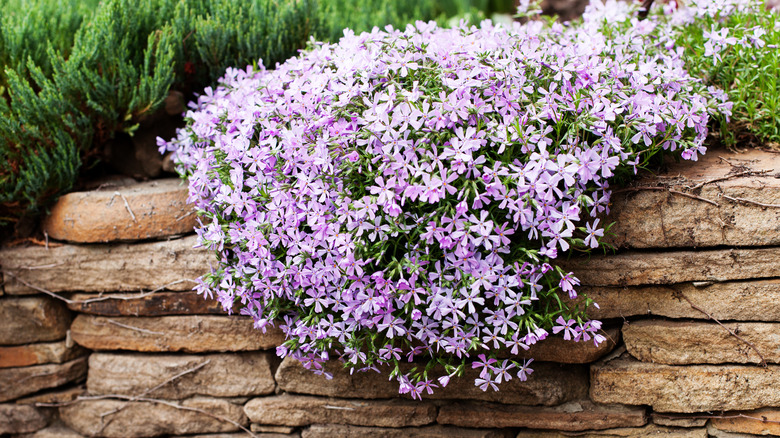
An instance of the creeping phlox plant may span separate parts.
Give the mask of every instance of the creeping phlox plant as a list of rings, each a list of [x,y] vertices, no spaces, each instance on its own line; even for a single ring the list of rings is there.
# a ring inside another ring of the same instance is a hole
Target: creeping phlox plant
[[[318,44],[272,71],[230,69],[217,89],[207,89],[188,116],[190,125],[162,148],[176,151],[202,222],[197,231],[202,245],[217,251],[220,266],[201,280],[199,291],[253,318],[258,330],[277,323],[288,338],[276,353],[297,358],[315,373],[327,374],[324,362],[337,357],[353,370],[383,369],[399,381],[400,391],[418,398],[474,367],[475,384],[483,390],[532,373],[523,351],[554,334],[578,342],[603,342],[599,321],[588,319],[584,311],[591,301],[577,295],[578,278],[554,264],[563,251],[597,248],[606,230],[597,215],[609,210],[610,178],[618,172],[633,171],[659,150],[680,151],[687,160],[703,153],[709,112],[727,109],[724,96],[688,76],[672,40],[652,21],[636,21],[634,7],[614,2],[589,7],[584,23],[570,26],[536,20],[504,27],[485,22],[481,26],[446,29],[422,21],[401,31],[390,28],[357,35],[347,32],[337,45]]]

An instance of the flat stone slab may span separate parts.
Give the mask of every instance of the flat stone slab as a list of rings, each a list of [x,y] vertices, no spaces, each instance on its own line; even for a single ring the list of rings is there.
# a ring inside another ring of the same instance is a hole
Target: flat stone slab
[[[42,223],[43,230],[54,239],[83,243],[88,243],[150,239],[192,232],[196,222],[196,215],[191,204],[187,204],[188,190],[187,183],[177,178],[155,180],[117,187],[108,187],[97,190],[69,193],[60,197]]]
[[[583,287],[579,290],[600,305],[600,310],[593,307],[588,309],[589,316],[597,319],[620,318],[644,315],[654,315],[675,318],[707,319],[706,315],[693,307],[685,298],[695,305],[704,309],[717,320],[756,321],[780,321],[780,279],[697,284],[689,283],[658,286],[612,287]]]
[[[390,438],[508,438],[515,435],[507,431],[483,429],[467,429],[437,425],[415,428],[386,428],[343,425],[314,425],[302,431],[301,438],[373,438],[377,437]]]
[[[43,411],[32,406],[11,404],[0,404],[0,435],[13,434],[32,433],[44,428],[48,425],[50,416]]]
[[[145,352],[186,352],[195,353],[206,352],[245,351],[264,350],[274,348],[284,342],[284,335],[279,328],[270,328],[264,333],[254,328],[252,319],[248,317],[230,316],[205,316],[198,315],[182,316],[142,317],[107,317],[87,315],[77,315],[71,327],[71,336],[76,343],[93,350],[127,350]]]
[[[533,362],[534,372],[525,383],[516,378],[499,386],[499,391],[483,391],[474,385],[474,379],[479,376],[477,370],[467,370],[461,378],[453,378],[445,388],[437,388],[433,395],[424,394],[422,399],[464,399],[490,401],[501,403],[551,406],[586,397],[588,384],[587,375],[583,366],[567,365],[563,366],[551,363]],[[276,380],[281,390],[292,393],[335,397],[369,399],[385,399],[410,396],[398,394],[398,382],[388,380],[387,370],[381,374],[371,371],[350,373],[339,361],[330,361],[325,364],[325,370],[334,376],[330,380],[307,369],[298,361],[289,357],[283,360],[276,373]]]
[[[780,248],[771,248],[739,249],[723,249],[692,251],[652,252],[630,252],[615,254],[593,256],[588,259],[578,258],[559,262],[563,269],[574,272],[584,286],[627,286],[668,284],[711,281],[718,282],[733,280],[760,279],[780,277]]]
[[[239,431],[239,427],[231,422],[246,426],[246,419],[240,406],[221,399],[202,397],[194,397],[183,401],[171,401],[160,403],[150,401],[86,400],[60,408],[60,417],[67,426],[84,436],[93,437],[97,436],[123,438],[146,437],[165,435],[181,435]]]
[[[579,432],[575,434],[564,432],[547,432],[539,430],[528,430],[520,431],[515,438],[569,438],[573,436],[580,438],[643,438],[647,437],[662,438],[708,438],[707,428],[678,428],[659,426],[652,423],[640,428],[618,428],[614,429]]]
[[[283,394],[279,396],[255,398],[249,401],[244,407],[244,411],[251,422],[264,424],[290,426],[307,426],[313,424],[342,424],[362,426],[390,427],[392,428],[427,425],[436,422],[437,407],[429,402],[398,400],[352,400]]]
[[[64,339],[71,321],[71,316],[64,304],[48,297],[4,297],[0,302],[0,345],[18,345],[30,343],[54,341]]]
[[[87,358],[80,358],[63,364],[42,365],[25,367],[0,369],[0,402],[12,400],[45,389],[57,387],[84,377],[87,371]]]
[[[88,351],[77,345],[68,346],[66,341],[59,342],[31,344],[15,346],[0,346],[0,368],[9,368],[54,363],[62,363],[88,354]]]
[[[179,291],[192,290],[195,284],[193,280],[210,271],[210,265],[216,265],[216,259],[213,253],[201,248],[193,248],[197,241],[196,236],[189,236],[174,240],[128,244],[65,245],[46,248],[41,246],[15,247],[0,250],[0,262],[5,280],[5,292],[12,295],[38,293],[35,287],[54,292],[112,292],[166,289]]]
[[[680,427],[690,428],[695,427],[702,427],[707,424],[708,418],[696,415],[674,414],[651,413],[651,419],[652,423],[663,426]]]
[[[16,404],[36,405],[39,404],[56,404],[67,403],[72,401],[86,393],[86,388],[85,384],[80,384],[73,386],[59,387],[15,400]]]
[[[761,363],[761,356],[745,342],[751,342],[767,363],[780,363],[780,324],[740,322],[722,324],[745,341],[740,340],[715,322],[688,322],[657,320],[642,320],[625,324],[623,328],[623,337],[629,353],[640,361],[676,365],[695,364],[744,363]]]
[[[593,362],[610,353],[615,347],[620,338],[620,330],[613,328],[602,330],[600,334],[606,337],[606,341],[596,345],[591,341],[574,342],[557,336],[553,336],[546,339],[531,346],[528,351],[523,351],[516,357],[533,358],[537,361],[573,364],[584,364]],[[508,350],[502,350],[496,353],[498,357],[506,358],[513,357]]]
[[[112,394],[131,395],[144,394],[149,397],[169,399],[183,399],[198,395],[221,397],[254,396],[274,393],[275,383],[271,370],[271,352],[249,353],[194,355],[112,353],[95,353],[90,356],[87,384],[90,395]]]
[[[34,433],[34,434],[26,436],[25,438],[83,438],[83,435],[81,435],[64,425],[61,421],[55,419],[55,422],[49,426]]]
[[[780,436],[780,409],[767,408],[753,411],[737,412],[729,412],[719,416],[724,418],[712,418],[710,421],[711,426],[717,429],[725,432],[747,434]]]
[[[617,190],[611,201],[611,214],[605,223],[614,222],[608,242],[618,247],[649,248],[733,246],[771,246],[780,244],[780,209],[763,207],[759,205],[737,201],[741,199],[768,205],[780,205],[780,179],[775,177],[780,169],[780,158],[778,154],[750,148],[743,153],[734,153],[723,150],[708,151],[697,163],[686,162],[673,165],[663,173],[639,179],[634,185],[641,188],[636,190],[627,189]],[[716,205],[664,190],[649,190],[645,187],[660,186],[713,201]],[[709,182],[695,189],[698,184]],[[750,170],[759,172],[750,175]]]
[[[644,408],[615,405],[596,405],[588,399],[569,402],[559,406],[547,407],[512,405],[478,402],[464,402],[442,405],[436,423],[466,427],[483,428],[505,428],[518,427],[536,429],[548,429],[566,431],[582,431],[586,430],[644,426],[647,422],[647,416]]]
[[[68,304],[68,308],[79,313],[108,316],[151,316],[211,314],[226,315],[220,303],[214,299],[207,299],[193,291],[184,292],[162,292],[134,294],[102,294],[98,296],[91,294],[85,294],[77,293],[70,296],[70,300],[75,301]]]
[[[677,366],[647,363],[624,358],[591,365],[590,398],[596,403],[618,403],[630,405],[650,405],[655,412],[694,413],[712,411],[780,407],[780,366],[771,364],[767,367],[738,365],[699,365]]]

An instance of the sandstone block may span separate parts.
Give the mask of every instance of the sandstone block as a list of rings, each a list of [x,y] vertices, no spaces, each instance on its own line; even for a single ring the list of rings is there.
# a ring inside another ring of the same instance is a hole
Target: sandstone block
[[[632,405],[649,405],[657,412],[687,413],[769,407],[780,407],[780,392],[776,388],[780,387],[780,365],[771,365],[767,367],[736,365],[700,365],[674,366],[641,362],[623,358],[591,366],[590,398],[597,403],[618,403]]]
[[[0,263],[6,283],[4,287],[7,294],[27,294],[39,292],[29,285],[55,292],[73,291],[84,292],[106,292],[166,289],[179,291],[191,290],[195,284],[194,279],[208,272],[211,264],[217,264],[213,254],[201,248],[195,249],[196,236],[189,236],[184,238],[165,241],[125,244],[66,245],[47,248],[37,246],[0,249]]]
[[[649,424],[640,428],[622,428],[603,430],[599,430],[574,433],[560,432],[547,432],[536,430],[525,430],[518,433],[516,438],[568,438],[574,436],[581,438],[643,438],[647,437],[666,438],[708,438],[707,428],[674,428],[658,426],[654,424]]]
[[[303,430],[301,438],[330,438],[334,437],[347,438],[372,438],[380,436],[384,438],[507,438],[513,435],[509,432],[499,430],[473,429],[465,429],[436,425],[417,428],[402,428],[398,429],[341,425],[315,425]]]
[[[780,279],[715,283],[695,286],[691,283],[657,286],[619,287],[584,287],[579,290],[600,304],[600,309],[592,308],[588,310],[589,315],[596,319],[620,318],[638,315],[655,315],[673,318],[686,318],[707,319],[706,315],[695,309],[683,297],[705,310],[719,320],[756,321],[780,321]]]
[[[729,412],[721,416],[724,418],[712,418],[709,423],[715,428],[722,431],[733,433],[780,436],[780,409],[765,408],[753,411],[741,412]]]
[[[462,378],[453,378],[446,388],[440,388],[432,395],[424,394],[425,399],[467,399],[489,401],[501,403],[551,406],[564,403],[571,400],[583,398],[587,392],[588,382],[583,367],[570,365],[565,366],[549,363],[533,362],[534,373],[525,383],[516,378],[501,385],[499,391],[483,391],[474,385],[474,380],[478,375],[477,370],[467,370]],[[356,372],[352,375],[337,361],[331,361],[325,364],[325,370],[334,376],[329,380],[306,369],[296,360],[289,357],[283,360],[276,373],[276,380],[281,390],[292,393],[363,399],[392,398],[399,397],[397,381],[388,381],[386,369],[381,375],[374,372]]]
[[[60,408],[60,417],[66,425],[80,434],[90,437],[98,436],[124,438],[145,437],[176,434],[180,435],[225,432],[233,432],[241,429],[235,423],[246,426],[246,418],[243,413],[241,407],[224,400],[202,397],[194,397],[180,402],[168,401],[162,402],[142,401],[96,400],[83,400],[77,403]]]
[[[162,316],[167,315],[226,314],[217,300],[209,300],[193,291],[185,292],[156,292],[152,294],[102,294],[98,297],[93,294],[74,294],[69,298],[75,302],[67,304],[71,310],[81,313],[108,316]]]
[[[192,232],[197,220],[192,205],[187,204],[188,190],[187,183],[177,178],[169,178],[137,183],[120,187],[111,187],[90,191],[69,193],[59,198],[42,224],[42,228],[52,238],[71,242],[88,243],[150,239]]]
[[[550,337],[541,342],[532,345],[528,351],[523,351],[519,357],[532,358],[538,361],[549,362],[575,364],[582,364],[594,362],[612,351],[615,347],[620,338],[620,331],[616,329],[608,329],[600,332],[608,339],[596,346],[592,341],[574,342],[565,340],[561,337],[555,336]],[[496,353],[501,357],[511,357],[507,351]]]
[[[346,424],[350,425],[388,427],[392,428],[427,425],[436,422],[436,407],[430,403],[415,401],[397,400],[365,401],[290,395],[256,398],[249,401],[243,410],[251,422],[275,425],[294,426],[307,426],[313,424]]]
[[[253,423],[249,425],[252,432],[266,433],[289,434],[293,433],[296,429],[295,427],[285,426],[276,426],[264,425]]]
[[[699,418],[695,415],[684,415],[668,414],[652,413],[651,418],[653,423],[661,426],[682,427],[690,428],[693,427],[702,427],[706,425],[708,420],[707,418]]]
[[[41,365],[26,367],[0,369],[0,402],[11,400],[45,389],[52,388],[80,379],[86,375],[87,362],[86,358],[81,358],[62,364]]]
[[[224,351],[246,351],[270,349],[284,342],[284,336],[280,329],[271,328],[264,334],[259,330],[254,329],[251,318],[232,316],[175,316],[153,317],[117,317],[113,318],[87,315],[78,315],[71,326],[71,333],[74,341],[87,348],[94,350],[128,350],[146,352],[174,352],[178,351],[194,353]]]
[[[719,282],[732,280],[761,279],[771,278],[780,276],[780,247],[750,249],[724,249],[693,251],[679,251],[658,253],[632,252],[595,256],[585,259],[579,258],[559,262],[563,268],[574,273],[585,286],[627,286],[667,284],[712,281]]]
[[[620,405],[598,405],[586,399],[566,403],[562,405],[551,407],[508,405],[479,402],[464,402],[442,405],[436,423],[466,427],[503,428],[518,427],[536,429],[548,429],[564,431],[582,431],[586,430],[644,426],[647,422],[645,409]]]
[[[30,433],[35,432],[46,427],[49,421],[49,416],[41,410],[31,406],[11,404],[0,404],[0,435]]]
[[[274,393],[275,384],[271,371],[271,353],[251,353],[196,355],[106,353],[95,353],[90,356],[87,386],[90,394],[96,395],[107,394],[135,395],[142,394],[149,397],[169,399],[182,399],[197,395],[221,397],[251,396]]]
[[[53,341],[65,338],[71,319],[70,313],[63,304],[49,297],[5,297],[0,302],[0,345],[17,345],[29,343]]]
[[[628,352],[640,361],[675,365],[692,364],[743,363],[761,363],[761,357],[752,347],[731,334],[715,322],[685,322],[658,320],[644,320],[624,324],[623,335]],[[780,324],[764,323],[724,323],[723,325],[746,341],[752,343],[768,363],[780,363]]]
[[[83,436],[77,433],[63,424],[61,421],[57,421],[46,428],[42,429],[31,435],[26,436],[25,438],[83,438]]]
[[[26,397],[15,400],[15,403],[20,404],[32,405],[41,404],[52,404],[67,403],[72,401],[86,393],[86,386],[83,384],[78,384],[74,386],[60,387],[42,392]]]
[[[85,355],[89,352],[77,345],[69,347],[65,341],[58,342],[33,344],[14,346],[0,346],[0,368],[20,367],[52,363],[62,363]]]

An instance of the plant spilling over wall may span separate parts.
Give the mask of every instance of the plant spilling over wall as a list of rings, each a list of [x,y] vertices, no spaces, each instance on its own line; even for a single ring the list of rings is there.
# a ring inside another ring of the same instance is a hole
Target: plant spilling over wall
[[[533,20],[524,25],[441,28],[430,22],[345,37],[337,44],[318,44],[272,71],[229,69],[220,87],[206,90],[188,116],[189,126],[161,148],[177,151],[183,175],[190,177],[191,198],[201,213],[200,242],[218,254],[219,268],[202,278],[200,293],[217,296],[227,311],[236,306],[261,329],[278,322],[288,338],[276,353],[297,358],[316,373],[325,373],[322,362],[336,356],[353,370],[388,368],[403,392],[418,398],[472,367],[481,371],[474,383],[485,391],[513,378],[527,379],[530,360],[496,358],[517,355],[553,333],[568,340],[600,343],[600,323],[586,317],[587,298],[577,299],[577,279],[554,263],[564,251],[596,249],[605,230],[597,216],[608,209],[612,176],[633,172],[661,150],[680,151],[683,158],[695,160],[706,148],[708,113],[727,116],[731,107],[724,93],[688,75],[675,39],[688,28],[662,16],[639,22],[635,8],[625,3],[591,4],[582,21],[569,25]],[[406,361],[419,363],[411,372],[400,365]]]
[[[103,2],[36,0],[1,0],[2,20],[0,31],[0,60],[4,66],[0,76],[0,224],[28,219],[72,187],[79,175],[101,158],[102,148],[119,132],[132,133],[139,123],[158,109],[171,88],[188,93],[214,83],[228,66],[251,64],[261,57],[269,67],[296,54],[312,36],[327,38],[341,34],[344,27],[357,26],[363,30],[388,24],[402,25],[416,18],[432,19],[450,13],[464,14],[478,6],[487,7],[487,1],[457,0],[295,0],[291,1],[259,0],[240,2],[225,0],[111,0]]]

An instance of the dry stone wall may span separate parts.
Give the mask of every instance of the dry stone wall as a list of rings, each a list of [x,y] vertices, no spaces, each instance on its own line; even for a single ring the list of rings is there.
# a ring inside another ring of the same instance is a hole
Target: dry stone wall
[[[0,249],[3,284],[0,307],[0,435],[32,437],[312,437],[734,437],[780,435],[780,154],[756,151],[741,154],[713,151],[699,163],[683,163],[616,193],[611,219],[617,221],[611,243],[622,249],[618,254],[566,261],[583,283],[582,290],[601,304],[591,315],[605,321],[606,342],[599,346],[552,340],[537,345],[527,354],[536,359],[533,376],[525,382],[514,379],[496,392],[481,392],[468,375],[420,402],[398,395],[396,384],[374,373],[349,374],[337,363],[326,364],[333,380],[312,374],[295,361],[277,359],[273,349],[284,340],[279,329],[260,333],[247,318],[225,315],[218,304],[191,291],[195,279],[213,264],[210,253],[194,248],[194,218],[186,204],[186,187],[172,180],[109,187],[63,197],[43,225],[50,239],[42,244],[24,244]]]

